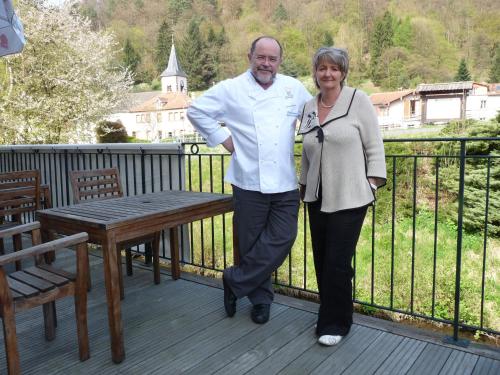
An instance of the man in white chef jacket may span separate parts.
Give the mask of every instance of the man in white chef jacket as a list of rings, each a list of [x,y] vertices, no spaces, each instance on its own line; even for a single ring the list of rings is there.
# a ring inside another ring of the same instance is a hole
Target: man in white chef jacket
[[[272,37],[264,36],[253,41],[249,54],[250,69],[237,77],[223,81],[209,89],[204,95],[195,100],[188,110],[187,115],[192,124],[206,140],[208,146],[213,147],[222,144],[232,155],[231,162],[224,181],[233,185],[236,226],[239,243],[240,265],[226,268],[223,273],[224,303],[227,315],[231,317],[236,313],[236,300],[247,296],[253,305],[251,316],[255,323],[261,324],[269,321],[270,307],[274,296],[271,279],[272,274],[286,258],[296,238],[299,202],[299,196],[294,161],[294,139],[296,122],[300,115],[304,104],[312,96],[297,79],[276,73],[282,61],[282,49],[280,43]]]

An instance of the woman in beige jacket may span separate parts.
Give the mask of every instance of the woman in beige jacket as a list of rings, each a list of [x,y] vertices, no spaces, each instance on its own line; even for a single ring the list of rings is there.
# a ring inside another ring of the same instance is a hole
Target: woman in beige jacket
[[[374,202],[376,189],[385,184],[386,174],[384,148],[375,112],[369,99],[365,93],[344,85],[349,63],[347,52],[341,48],[321,47],[313,57],[313,79],[321,92],[305,105],[299,134],[303,134],[302,166],[300,180],[302,199],[308,203],[308,209],[316,274],[320,299],[320,305],[316,329],[319,344],[335,345],[348,333],[352,324],[353,305],[352,300],[352,279],[354,271],[351,265],[353,256],[368,206]]]

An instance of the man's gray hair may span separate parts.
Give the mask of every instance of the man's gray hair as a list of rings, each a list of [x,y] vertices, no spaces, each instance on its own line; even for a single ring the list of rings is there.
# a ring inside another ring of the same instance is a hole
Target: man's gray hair
[[[341,85],[343,88],[345,79],[347,76],[349,68],[349,58],[347,50],[342,48],[330,47],[320,47],[316,52],[313,57],[312,61],[313,69],[313,79],[317,88],[319,88],[318,84],[315,77],[315,73],[317,70],[319,65],[325,60],[338,66],[340,70],[344,75]]]

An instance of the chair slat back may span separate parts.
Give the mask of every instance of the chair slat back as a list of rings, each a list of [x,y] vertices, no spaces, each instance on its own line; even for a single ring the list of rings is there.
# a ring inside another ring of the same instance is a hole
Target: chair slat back
[[[39,170],[27,170],[25,171],[8,172],[0,174],[0,221],[4,219],[8,216],[12,216],[16,220],[20,220],[20,215],[29,212],[33,212],[41,208],[41,193],[40,184],[41,180]]]
[[[99,169],[95,170],[75,171],[70,171],[70,177],[73,195],[73,203],[76,204],[84,202],[88,200],[99,200],[115,198],[124,196],[118,169],[114,166],[113,168]]]

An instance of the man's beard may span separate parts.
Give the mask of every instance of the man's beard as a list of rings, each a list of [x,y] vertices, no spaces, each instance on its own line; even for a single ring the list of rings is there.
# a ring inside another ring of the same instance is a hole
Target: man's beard
[[[257,74],[252,73],[253,76],[256,81],[261,84],[265,84],[272,83],[274,80],[276,76],[276,73],[272,73],[271,71],[267,71],[265,70],[261,72],[266,72],[263,74],[259,74],[261,71],[257,70]]]

